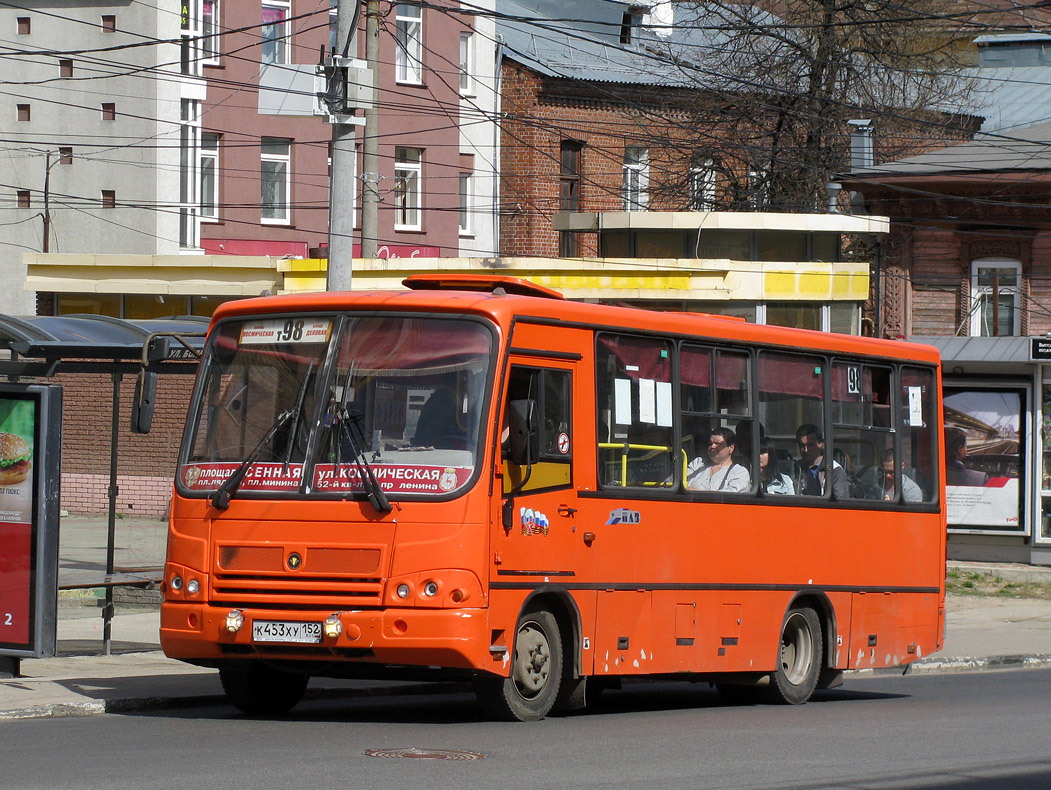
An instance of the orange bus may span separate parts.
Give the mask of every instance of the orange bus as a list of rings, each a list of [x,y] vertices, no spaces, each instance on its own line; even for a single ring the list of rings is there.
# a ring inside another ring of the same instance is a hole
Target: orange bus
[[[752,324],[728,318],[569,302],[556,292],[519,279],[480,275],[417,275],[403,292],[325,293],[252,299],[221,305],[210,326],[181,449],[171,513],[159,634],[167,656],[218,669],[225,691],[238,709],[254,713],[287,712],[301,699],[310,676],[470,679],[490,716],[528,721],[584,705],[587,695],[632,675],[711,681],[725,696],[804,704],[815,689],[838,685],[844,670],[905,665],[942,647],[946,522],[939,450],[942,420],[938,354],[926,346]]]

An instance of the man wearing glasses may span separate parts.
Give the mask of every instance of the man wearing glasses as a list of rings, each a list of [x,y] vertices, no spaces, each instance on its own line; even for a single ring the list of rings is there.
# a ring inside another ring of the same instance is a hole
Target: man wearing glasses
[[[801,458],[798,464],[796,484],[796,493],[809,496],[824,496],[826,492],[826,477],[827,473],[824,456],[824,439],[818,426],[808,423],[800,426],[796,431],[797,442]],[[846,499],[849,495],[849,483],[846,472],[840,464],[832,460],[832,491],[836,499]]]

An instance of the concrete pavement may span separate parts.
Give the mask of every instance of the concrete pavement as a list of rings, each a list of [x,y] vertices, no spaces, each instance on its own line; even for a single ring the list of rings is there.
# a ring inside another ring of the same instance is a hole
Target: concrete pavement
[[[148,591],[117,596],[110,656],[102,655],[103,624],[99,590],[76,590],[60,594],[56,658],[22,659],[19,678],[0,679],[0,719],[78,715],[225,703],[216,671],[194,667],[165,657],[159,650],[157,593]],[[948,596],[946,649],[912,664],[911,672],[941,672],[1051,665],[1051,600]],[[106,519],[64,517],[60,545],[60,581],[105,569]],[[117,569],[158,569],[163,563],[165,525],[160,522],[122,519],[118,524]],[[421,692],[425,687],[411,683],[312,679],[308,696],[347,696]],[[1051,569],[1012,566],[951,563],[955,567],[1021,581],[1051,581]]]

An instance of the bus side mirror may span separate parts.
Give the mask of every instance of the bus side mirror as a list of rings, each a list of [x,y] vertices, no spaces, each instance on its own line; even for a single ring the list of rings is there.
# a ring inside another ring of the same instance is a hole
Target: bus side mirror
[[[536,400],[515,400],[508,403],[510,458],[511,462],[519,466],[528,466],[536,463],[539,459],[539,418]]]
[[[157,388],[157,373],[140,369],[136,381],[134,396],[131,406],[130,429],[133,433],[146,434],[150,432]]]

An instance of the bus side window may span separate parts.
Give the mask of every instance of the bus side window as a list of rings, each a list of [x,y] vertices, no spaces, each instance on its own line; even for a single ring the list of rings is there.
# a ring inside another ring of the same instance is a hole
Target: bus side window
[[[841,463],[832,463],[826,452],[826,435],[823,404],[824,392],[825,360],[820,357],[795,353],[761,352],[758,358],[758,417],[773,451],[779,458],[787,454],[791,460],[782,465],[781,472],[790,475],[794,495],[827,497],[829,493],[828,477],[831,466],[833,487],[842,489],[843,474]]]
[[[673,349],[669,341],[626,335],[599,334],[596,350],[596,388],[598,412],[598,459],[600,484],[610,487],[672,488],[682,466],[680,456],[673,443],[673,431],[671,362]]]
[[[939,485],[938,470],[943,468],[938,454],[939,440],[936,430],[937,396],[934,372],[929,369],[903,367],[900,372],[901,382],[901,404],[899,410],[901,426],[900,462],[903,466],[903,473],[910,476],[920,489],[925,503],[938,501]]]
[[[572,456],[571,396],[571,375],[569,371],[521,366],[511,367],[505,404],[518,400],[531,400],[536,402],[540,420],[540,460],[559,463],[570,463]],[[503,453],[506,459],[508,447],[504,444]]]
[[[842,466],[848,476],[848,499],[886,500],[890,491],[885,484],[881,468],[882,460],[888,450],[894,452],[894,433],[891,420],[889,396],[892,371],[890,367],[869,365],[853,360],[836,360],[832,366],[832,386],[833,456]]]

